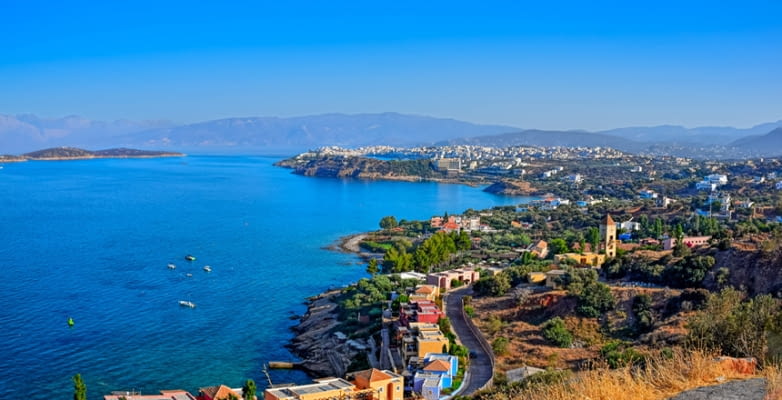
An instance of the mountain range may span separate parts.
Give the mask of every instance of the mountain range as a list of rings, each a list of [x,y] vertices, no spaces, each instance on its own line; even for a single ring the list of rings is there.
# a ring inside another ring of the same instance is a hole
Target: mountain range
[[[671,125],[620,128],[595,132],[577,130],[567,131],[527,130],[510,126],[477,124],[451,119],[393,113],[372,114],[328,114],[285,118],[275,117],[228,118],[181,125],[166,121],[98,121],[76,116],[60,118],[42,118],[31,114],[17,115],[0,115],[0,153],[22,153],[45,147],[74,146],[89,148],[117,146],[207,153],[272,152],[295,152],[325,146],[357,147],[371,145],[412,146],[440,144],[471,144],[491,146],[506,146],[510,145],[612,147],[623,151],[703,157],[782,156],[781,134],[782,120],[743,129],[728,127],[705,127],[689,128]]]

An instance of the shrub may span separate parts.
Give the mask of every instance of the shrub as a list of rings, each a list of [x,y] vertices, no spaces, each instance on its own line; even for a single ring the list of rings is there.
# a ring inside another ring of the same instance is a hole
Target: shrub
[[[493,341],[491,345],[493,351],[495,355],[502,355],[507,354],[508,351],[509,339],[504,337],[498,337]]]
[[[631,347],[620,341],[612,341],[603,346],[600,351],[601,355],[612,369],[623,367],[631,364],[636,365],[643,362],[643,355],[641,354]]]
[[[464,310],[467,315],[471,318],[474,317],[475,313],[474,308],[471,306],[464,306]]]
[[[563,348],[567,348],[571,346],[573,341],[573,335],[565,326],[564,322],[560,317],[555,317],[547,322],[543,328],[543,335],[545,339],[553,343],[557,346]]]

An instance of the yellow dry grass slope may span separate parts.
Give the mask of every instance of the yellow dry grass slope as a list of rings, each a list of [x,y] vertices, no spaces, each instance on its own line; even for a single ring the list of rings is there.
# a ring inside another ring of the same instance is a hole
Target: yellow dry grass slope
[[[737,379],[746,379],[756,377],[766,377],[768,382],[768,400],[782,398],[782,373],[777,367],[768,366],[754,375],[743,374],[725,365],[714,361],[714,355],[701,352],[687,352],[677,349],[672,356],[666,357],[659,356],[650,358],[644,368],[626,368],[614,370],[592,370],[580,372],[563,382],[544,386],[536,386],[524,389],[509,389],[494,393],[490,398],[502,399],[525,400],[651,400],[667,399],[683,391],[698,387],[712,385]]]

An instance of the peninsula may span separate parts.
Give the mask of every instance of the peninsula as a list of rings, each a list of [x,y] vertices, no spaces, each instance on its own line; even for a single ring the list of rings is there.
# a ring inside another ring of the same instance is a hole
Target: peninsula
[[[159,151],[153,151],[123,148],[115,148],[93,151],[71,147],[55,147],[36,151],[19,155],[0,155],[0,162],[16,162],[32,160],[48,161],[69,160],[95,159],[108,158],[147,158],[170,157],[180,157],[187,156],[183,153]]]

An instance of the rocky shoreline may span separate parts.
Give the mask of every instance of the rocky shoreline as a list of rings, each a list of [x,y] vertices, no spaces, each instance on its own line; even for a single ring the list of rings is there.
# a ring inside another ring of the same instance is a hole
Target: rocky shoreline
[[[307,312],[301,317],[298,325],[292,328],[296,334],[286,346],[290,351],[303,361],[295,363],[296,367],[315,377],[323,377],[327,376],[342,377],[347,372],[347,368],[357,355],[371,347],[370,343],[362,339],[350,339],[348,333],[337,331],[339,325],[336,298],[340,295],[340,290],[330,290],[308,299]]]

